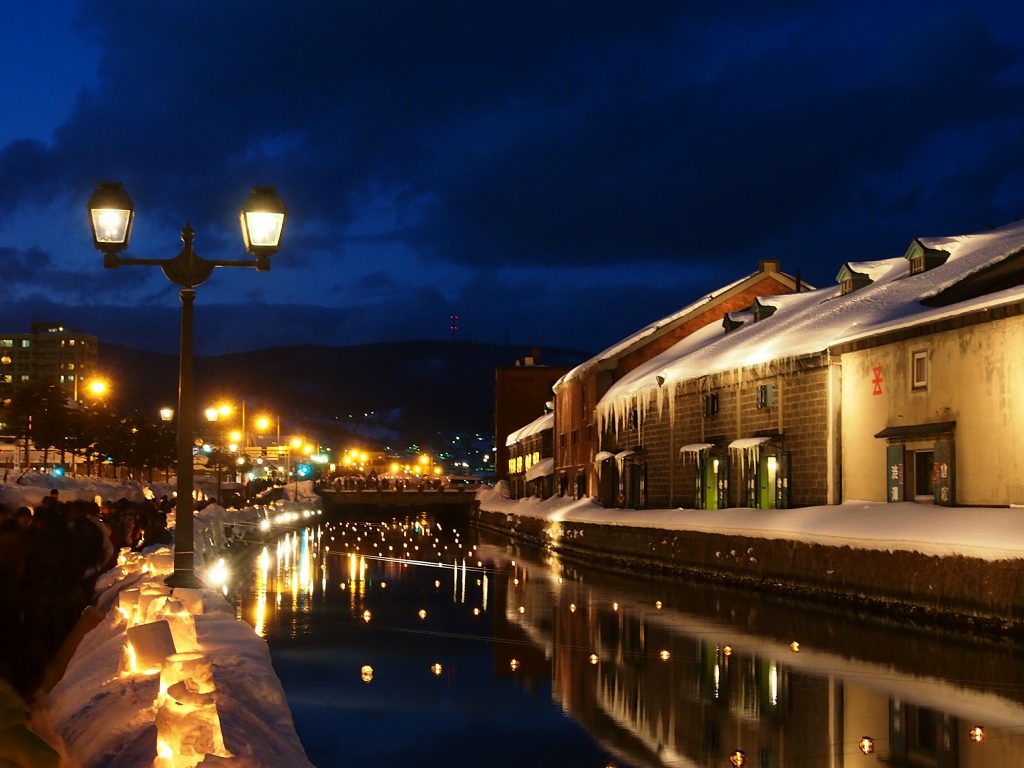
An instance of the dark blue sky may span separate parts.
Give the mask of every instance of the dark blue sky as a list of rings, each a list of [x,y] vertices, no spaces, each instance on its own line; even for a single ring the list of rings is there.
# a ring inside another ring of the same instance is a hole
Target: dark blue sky
[[[816,285],[832,282],[841,262],[898,256],[913,237],[982,230],[1023,217],[1024,198],[1024,3],[956,3],[515,3],[363,0],[314,3],[193,2],[149,3],[64,0],[21,7],[8,15],[0,64],[5,99],[0,131],[0,254],[5,291],[4,325],[20,331],[34,318],[61,320],[112,341],[172,352],[177,347],[178,291],[154,267],[105,270],[90,241],[84,205],[99,179],[123,180],[138,208],[133,256],[173,257],[186,218],[196,228],[198,252],[213,259],[241,256],[236,212],[253,184],[276,184],[290,210],[284,242],[270,273],[220,269],[197,293],[197,350],[205,354],[300,342],[333,344],[448,337],[448,315],[460,314],[463,339],[599,349],[773,258]]]

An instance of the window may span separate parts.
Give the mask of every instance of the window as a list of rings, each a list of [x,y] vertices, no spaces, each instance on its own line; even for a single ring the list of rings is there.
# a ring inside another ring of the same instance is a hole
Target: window
[[[14,346],[14,339],[0,339],[0,347],[7,347],[9,348]]]
[[[20,379],[23,382],[28,382],[30,379],[30,375],[26,374],[21,374]]]
[[[921,350],[912,353],[912,389],[923,389],[927,388],[928,382],[928,355],[927,351]]]
[[[757,393],[757,409],[769,409],[773,407],[775,395],[775,389],[774,385],[759,385]]]
[[[716,416],[719,412],[719,398],[717,393],[713,393],[703,397],[703,415],[706,417]]]
[[[24,348],[29,348],[31,345],[31,341],[28,339],[22,339],[21,342],[21,347]]]
[[[910,274],[918,274],[925,271],[925,261],[923,253],[918,253],[910,258]]]

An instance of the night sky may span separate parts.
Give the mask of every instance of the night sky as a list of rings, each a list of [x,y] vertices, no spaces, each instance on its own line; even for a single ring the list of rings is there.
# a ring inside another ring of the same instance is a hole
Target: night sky
[[[197,351],[206,354],[298,343],[346,344],[449,337],[448,315],[460,314],[460,339],[570,347],[594,352],[772,259],[814,285],[830,285],[842,262],[899,256],[912,238],[983,230],[1024,217],[1024,3],[787,3],[388,1],[300,3],[218,2],[116,2],[46,0],[7,11],[0,57],[4,117],[0,122],[0,248],[5,330],[27,330],[32,319],[62,321],[110,341],[169,352],[178,348],[178,290],[153,266],[105,270],[88,231],[85,202],[100,179],[121,179],[135,201],[137,216],[131,256],[173,257],[186,219],[197,229],[196,251],[209,258],[240,258],[237,212],[252,185],[276,185],[290,210],[283,245],[269,273],[221,269],[197,291]]]

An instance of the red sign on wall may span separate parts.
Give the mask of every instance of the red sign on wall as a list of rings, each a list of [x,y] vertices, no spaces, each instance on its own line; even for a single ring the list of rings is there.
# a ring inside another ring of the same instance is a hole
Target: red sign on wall
[[[879,396],[883,394],[883,390],[882,386],[884,379],[882,375],[883,370],[883,366],[876,366],[872,368],[874,376],[872,380],[873,388],[872,396]]]

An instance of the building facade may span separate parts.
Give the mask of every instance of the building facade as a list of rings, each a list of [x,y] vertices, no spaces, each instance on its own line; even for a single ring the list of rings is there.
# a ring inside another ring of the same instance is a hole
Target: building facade
[[[95,373],[97,361],[97,337],[67,327],[61,324],[34,322],[29,333],[0,333],[0,401],[8,401],[17,391],[37,385],[53,383],[61,386],[69,400],[79,401],[83,398],[85,381]]]
[[[549,412],[511,434],[506,440],[509,456],[507,469],[508,475],[509,497],[514,499],[532,496],[547,498],[553,495],[553,433],[554,415]]]
[[[552,389],[556,381],[570,370],[567,366],[546,366],[541,364],[539,351],[535,349],[532,354],[516,361],[514,365],[497,368],[495,379],[495,481],[508,480],[509,452],[507,444],[508,436],[536,418],[538,413],[544,413],[553,396]]]
[[[644,495],[644,468],[636,466],[640,460],[635,452],[625,456],[628,445],[613,452],[602,447],[605,436],[601,435],[595,416],[596,405],[621,379],[708,325],[721,323],[725,314],[748,309],[759,296],[787,294],[800,289],[799,280],[780,271],[778,261],[762,260],[757,271],[710,294],[641,330],[572,370],[555,384],[555,484],[559,493],[596,497],[604,503],[627,504],[626,496],[635,502]]]

